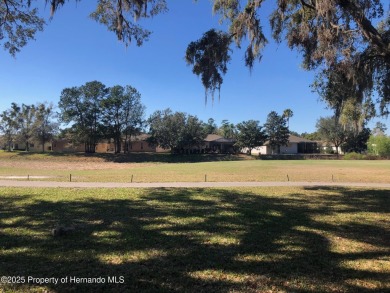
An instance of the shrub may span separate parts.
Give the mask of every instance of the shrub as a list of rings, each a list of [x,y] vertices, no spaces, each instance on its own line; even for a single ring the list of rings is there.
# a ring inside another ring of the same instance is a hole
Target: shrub
[[[344,159],[347,160],[360,160],[367,159],[365,155],[359,153],[353,152],[349,152],[351,153],[347,153],[344,155]]]
[[[390,157],[390,137],[388,136],[382,135],[378,135],[376,136],[371,136],[368,142],[368,149],[369,153],[375,155],[383,157]]]

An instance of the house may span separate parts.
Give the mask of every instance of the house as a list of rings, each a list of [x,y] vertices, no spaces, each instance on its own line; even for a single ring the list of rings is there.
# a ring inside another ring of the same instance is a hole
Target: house
[[[289,137],[289,141],[287,146],[280,146],[280,154],[301,154],[314,153],[318,153],[317,142],[313,141],[290,134]],[[271,146],[269,144],[269,140],[264,145],[254,148],[251,153],[253,155],[266,155],[273,154]],[[243,149],[242,152],[247,152],[247,149]]]
[[[43,147],[41,142],[37,142],[36,141],[32,142],[28,142],[28,150],[32,152],[52,151],[52,145],[51,141],[45,142]],[[11,145],[9,146],[11,150],[20,151],[26,151],[26,142],[19,139],[15,139],[17,140],[12,141]],[[6,143],[4,139],[2,139],[1,146],[2,149],[8,149],[8,143]]]
[[[216,134],[208,134],[204,141],[202,152],[209,153],[207,152],[222,153],[234,153],[234,145],[236,141],[234,139],[226,138]]]
[[[337,149],[334,145],[334,144],[330,142],[318,141],[317,144],[319,149],[321,153],[332,154],[337,154]],[[341,146],[339,146],[338,149],[338,154],[344,154],[344,153],[341,148]]]
[[[128,141],[123,141],[121,147],[121,151],[132,152],[164,152],[168,151],[156,146],[150,145],[147,140],[151,136],[147,134],[139,134],[141,135],[131,136]],[[52,141],[52,150],[58,152],[84,152],[85,148],[84,144],[76,144],[67,139],[57,139]],[[109,153],[115,151],[115,146],[113,140],[107,139],[109,140],[103,140],[97,143],[95,147],[95,153]]]

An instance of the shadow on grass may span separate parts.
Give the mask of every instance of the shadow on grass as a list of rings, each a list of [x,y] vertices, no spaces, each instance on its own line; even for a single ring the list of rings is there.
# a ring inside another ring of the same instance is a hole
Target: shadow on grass
[[[20,157],[25,159],[29,157],[36,157],[36,155],[41,155],[50,158],[76,158],[74,159],[94,158],[101,159],[107,162],[126,163],[150,163],[154,162],[159,163],[186,163],[207,162],[230,161],[238,161],[251,159],[255,158],[246,155],[220,154],[181,154],[159,153],[130,153],[126,154],[122,153],[121,154],[107,153],[92,153],[94,154],[83,153],[50,152],[39,153],[35,152],[16,151],[7,153],[9,158],[16,158]]]
[[[389,231],[384,224],[373,221],[389,212],[389,199],[387,190],[321,189],[312,189],[313,195],[297,193],[286,196],[272,196],[254,191],[211,189],[163,189],[145,190],[136,196],[116,197],[109,190],[99,190],[96,197],[71,200],[50,201],[50,193],[43,197],[29,194],[2,196],[0,210],[0,275],[13,276],[55,277],[61,278],[74,276],[80,278],[105,277],[105,284],[84,284],[78,283],[48,284],[44,287],[51,292],[228,292],[232,291],[255,292],[273,291],[304,292],[383,292],[385,281],[389,277],[384,270],[346,266],[345,262],[382,260],[389,256]],[[347,247],[344,252],[332,250],[332,237],[358,242],[368,247],[366,251]],[[59,223],[76,227],[74,233],[61,237],[52,237],[49,230]],[[37,286],[30,284],[2,285],[9,291],[28,291]],[[348,217],[361,211],[377,215],[366,221]],[[108,276],[124,276],[124,284],[108,283]],[[328,216],[331,220],[319,221],[316,216]],[[337,196],[327,196],[327,192],[334,192]],[[58,192],[54,189],[45,192]]]

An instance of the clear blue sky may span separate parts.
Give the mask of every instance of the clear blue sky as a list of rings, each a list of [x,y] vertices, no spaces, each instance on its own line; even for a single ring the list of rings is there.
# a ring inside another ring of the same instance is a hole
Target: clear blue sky
[[[204,89],[198,77],[194,75],[183,59],[188,42],[199,39],[203,33],[211,28],[226,29],[226,25],[219,25],[217,16],[212,15],[210,1],[203,1],[182,0],[168,1],[169,11],[141,23],[153,32],[149,41],[139,48],[134,44],[127,48],[117,40],[115,35],[89,18],[89,14],[93,9],[96,1],[69,2],[56,13],[43,32],[37,34],[36,41],[32,41],[14,58],[5,51],[0,51],[1,68],[0,73],[0,112],[8,108],[11,102],[30,104],[44,101],[53,102],[56,106],[63,88],[82,85],[88,81],[99,80],[107,86],[120,85],[132,85],[142,94],[142,100],[146,107],[146,118],[155,111],[170,107],[173,111],[181,111],[196,115],[206,122],[211,116],[219,124],[224,118],[235,124],[250,119],[259,120],[263,125],[269,112],[274,110],[281,114],[285,108],[293,109],[294,116],[290,121],[290,129],[299,132],[314,132],[316,121],[320,116],[328,116],[332,114],[311,90],[309,86],[313,79],[313,73],[304,71],[300,66],[301,58],[297,52],[291,51],[283,44],[278,45],[274,43],[269,32],[268,16],[270,11],[266,0],[263,12],[263,23],[269,43],[265,50],[262,61],[256,64],[251,74],[244,65],[243,50],[234,49],[234,53],[221,89],[221,100],[216,99],[213,106],[210,100],[205,106],[204,97]],[[50,12],[49,7],[42,6],[42,12],[48,19]],[[389,126],[388,120],[381,120]]]

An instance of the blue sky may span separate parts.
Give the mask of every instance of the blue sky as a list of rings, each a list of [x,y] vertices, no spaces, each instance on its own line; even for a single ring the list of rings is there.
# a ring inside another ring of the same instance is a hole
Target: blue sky
[[[107,86],[120,85],[131,85],[141,93],[142,100],[146,107],[146,118],[155,111],[170,107],[173,111],[181,111],[196,115],[206,122],[211,116],[219,124],[224,118],[235,124],[250,119],[259,120],[262,125],[265,121],[268,113],[273,110],[281,113],[288,108],[293,110],[294,116],[290,121],[290,129],[299,132],[314,132],[316,121],[320,116],[328,116],[332,114],[311,90],[309,86],[313,79],[313,73],[304,71],[300,66],[301,60],[299,53],[290,50],[283,44],[274,44],[269,31],[268,17],[270,9],[265,1],[263,23],[269,43],[265,50],[262,61],[256,64],[251,74],[244,64],[244,51],[235,48],[221,91],[221,100],[216,99],[213,105],[210,99],[205,106],[204,89],[198,77],[194,75],[183,59],[188,42],[199,39],[203,33],[211,28],[224,30],[227,26],[218,24],[218,16],[212,16],[210,1],[168,1],[170,11],[140,23],[153,32],[149,40],[141,48],[133,44],[127,48],[117,40],[115,35],[88,17],[94,6],[95,1],[70,2],[60,9],[42,32],[37,34],[36,41],[32,41],[14,58],[5,51],[0,51],[1,66],[0,73],[0,112],[8,108],[12,102],[29,104],[46,101],[58,104],[61,91],[66,87],[79,86],[89,81],[98,80]],[[49,7],[43,7],[42,13],[48,18],[50,11]],[[388,120],[381,120],[389,126]]]

